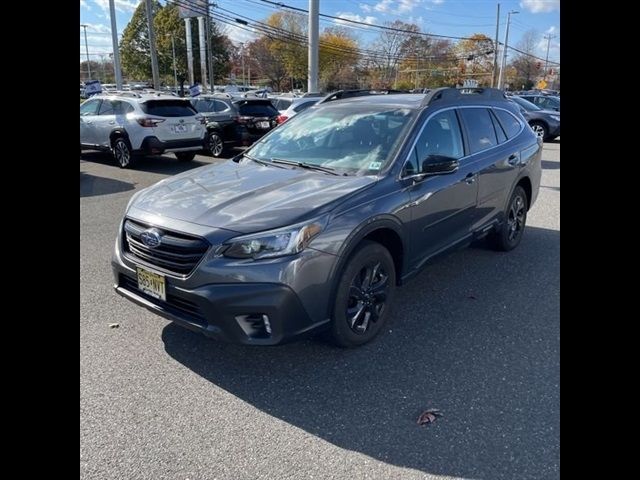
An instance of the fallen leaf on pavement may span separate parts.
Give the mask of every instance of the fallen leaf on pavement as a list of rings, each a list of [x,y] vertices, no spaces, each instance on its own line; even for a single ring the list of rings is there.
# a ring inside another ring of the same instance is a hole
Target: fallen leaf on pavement
[[[421,425],[425,425],[431,423],[435,421],[437,417],[442,416],[441,410],[435,409],[428,409],[423,412],[417,419],[417,424]]]

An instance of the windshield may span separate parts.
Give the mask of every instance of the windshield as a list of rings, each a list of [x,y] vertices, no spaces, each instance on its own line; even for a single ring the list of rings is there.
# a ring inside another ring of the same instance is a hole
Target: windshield
[[[517,103],[525,109],[525,110],[532,111],[542,110],[543,109],[534,104],[522,98],[515,96],[513,96],[509,98]]]
[[[346,105],[332,105],[319,109],[313,108],[307,109],[275,129],[250,149],[250,155],[260,160],[281,159],[332,168],[341,173],[364,175],[374,175],[384,168],[393,158],[405,135],[414,113],[411,109],[385,106],[360,105],[348,104]]]

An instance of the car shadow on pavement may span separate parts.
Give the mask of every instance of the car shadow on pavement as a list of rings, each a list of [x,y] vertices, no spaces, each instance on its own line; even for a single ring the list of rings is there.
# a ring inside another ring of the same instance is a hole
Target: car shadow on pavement
[[[123,192],[131,190],[135,188],[135,184],[109,178],[92,175],[81,171],[80,174],[80,197],[89,197]]]
[[[220,161],[224,161],[224,159],[215,159],[212,157],[207,157],[208,161],[195,160],[187,162],[181,162],[176,159],[175,155],[171,154],[157,156],[149,156],[139,157],[135,159],[133,164],[129,168],[132,170],[163,174],[169,175],[173,175],[199,167]],[[116,163],[112,156],[103,152],[82,152],[81,160],[94,162],[109,166],[117,167]]]
[[[541,165],[543,169],[552,170],[560,169],[560,162],[558,161],[553,161],[541,160]]]
[[[398,291],[389,322],[378,339],[358,349],[339,349],[314,338],[277,347],[246,347],[216,342],[170,323],[162,332],[166,353],[195,373],[265,413],[345,449],[359,452],[382,462],[434,474],[479,479],[559,478],[559,231],[528,227],[520,247],[509,253],[495,253],[484,245],[455,252],[430,266]],[[415,419],[427,408],[440,408],[444,415],[428,426],[418,426]]]

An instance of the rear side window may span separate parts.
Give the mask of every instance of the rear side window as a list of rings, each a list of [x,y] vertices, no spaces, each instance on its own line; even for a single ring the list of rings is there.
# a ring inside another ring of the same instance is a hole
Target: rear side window
[[[315,101],[310,101],[308,102],[302,102],[297,105],[292,109],[297,113],[308,108],[316,103]]]
[[[491,147],[497,145],[497,139],[493,124],[488,110],[484,108],[462,108],[460,112],[468,131],[470,151],[471,154],[476,153]]]
[[[148,114],[163,117],[183,117],[196,115],[196,111],[188,101],[174,100],[151,100],[141,104],[141,107],[144,112]]]
[[[107,100],[103,100],[98,114],[101,115],[113,115],[115,114],[114,107],[114,102],[112,101]]]
[[[100,100],[96,99],[92,100],[90,100],[83,104],[80,108],[80,114],[81,116],[92,115],[96,115],[97,113],[98,108],[100,104]]]
[[[502,127],[508,139],[512,138],[520,132],[521,126],[519,121],[513,115],[503,110],[494,109],[493,111]]]
[[[495,116],[496,115],[490,114],[491,117],[497,137],[498,143],[501,144],[507,141],[507,138],[501,126]]]
[[[222,101],[218,100],[214,100],[214,106],[215,112],[221,112],[229,110],[230,108],[228,104]]]
[[[200,99],[195,101],[194,102],[194,108],[199,112],[213,112],[214,108],[213,101],[209,100]]]
[[[134,112],[134,109],[132,105],[126,102],[122,101],[116,101],[112,102],[112,103],[115,115],[123,115],[129,113]]]
[[[265,116],[269,117],[276,116],[279,114],[278,110],[268,101],[263,102],[253,102],[247,103],[240,105],[239,111],[240,115],[247,116]]]
[[[278,110],[286,110],[291,106],[292,102],[291,100],[283,99],[279,99],[276,103],[275,108]]]

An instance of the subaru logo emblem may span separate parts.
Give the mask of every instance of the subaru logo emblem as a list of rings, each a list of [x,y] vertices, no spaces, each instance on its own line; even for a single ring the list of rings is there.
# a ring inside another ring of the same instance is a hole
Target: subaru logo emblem
[[[158,247],[161,243],[161,234],[158,229],[152,228],[153,229],[148,229],[142,232],[140,236],[143,244],[150,248],[154,248]]]

